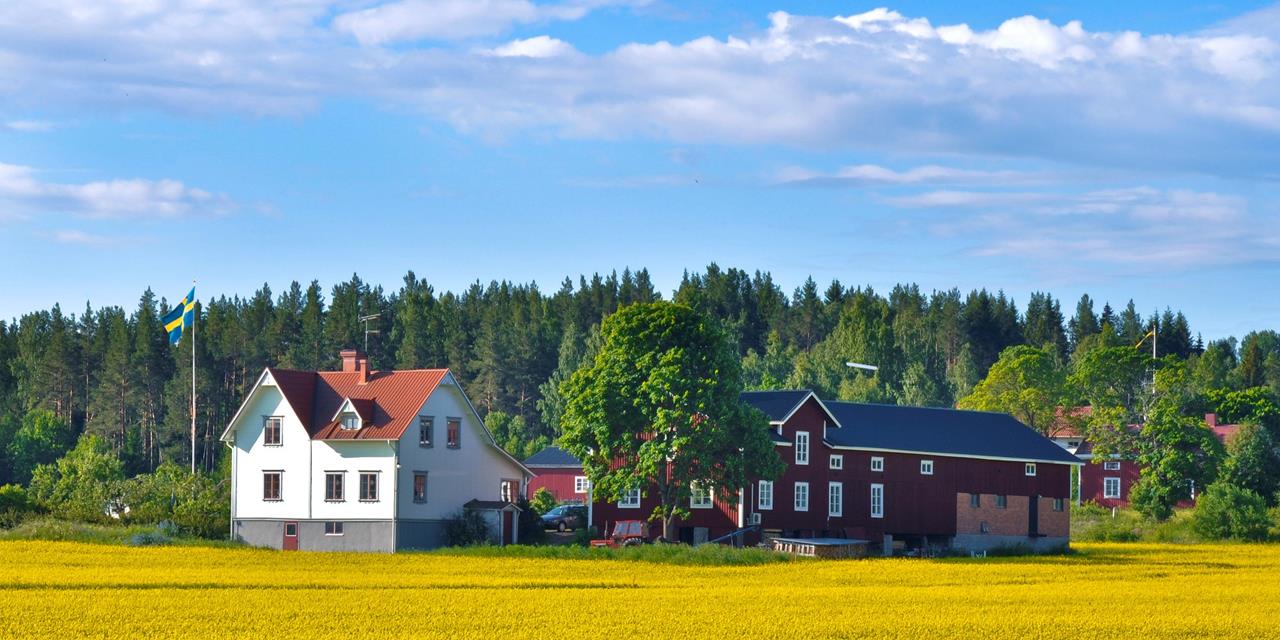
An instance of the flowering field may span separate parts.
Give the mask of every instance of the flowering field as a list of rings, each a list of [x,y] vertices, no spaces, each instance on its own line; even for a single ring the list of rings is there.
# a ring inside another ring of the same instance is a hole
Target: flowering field
[[[374,555],[290,553],[257,550],[186,547],[134,548],[66,543],[0,542],[0,638],[141,637],[180,638],[276,638],[419,637],[505,639],[542,638],[893,638],[1008,637],[1145,638],[1182,637],[1229,638],[1280,637],[1280,546],[1184,546],[1080,544],[1072,557],[941,560],[875,559],[862,561],[798,562],[742,567],[679,566],[626,561],[493,558],[431,554]]]

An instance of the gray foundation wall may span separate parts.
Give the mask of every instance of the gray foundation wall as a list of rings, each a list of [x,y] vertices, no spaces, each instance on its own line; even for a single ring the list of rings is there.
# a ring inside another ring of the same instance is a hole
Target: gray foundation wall
[[[283,545],[283,534],[285,522],[298,522],[298,549],[306,551],[358,551],[389,552],[399,549],[431,549],[444,545],[444,526],[442,521],[401,521],[397,524],[387,521],[343,521],[343,535],[325,535],[326,520],[237,520],[235,524],[237,539],[253,546],[281,549]]]
[[[999,548],[1025,547],[1039,553],[1048,553],[1064,551],[1069,547],[1069,537],[1038,537],[982,534],[958,534],[952,540],[952,547],[970,551],[987,551]]]

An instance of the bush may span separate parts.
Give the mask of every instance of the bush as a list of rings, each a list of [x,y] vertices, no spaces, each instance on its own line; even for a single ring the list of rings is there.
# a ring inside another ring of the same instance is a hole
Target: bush
[[[491,540],[490,528],[488,523],[480,513],[472,510],[462,509],[444,519],[446,545],[452,547],[460,547],[489,544]]]
[[[542,543],[545,539],[546,534],[541,522],[540,515],[526,498],[520,495],[515,504],[521,509],[518,520],[518,543],[531,545]]]
[[[124,476],[122,463],[110,450],[101,438],[85,434],[73,449],[54,463],[36,466],[30,485],[31,496],[57,517],[86,522],[106,522],[118,517],[123,508],[122,497]]]
[[[29,496],[25,489],[18,485],[2,485],[0,489],[0,528],[11,528],[15,526],[28,516],[38,511],[38,506]]]
[[[153,473],[136,476],[125,483],[123,502],[129,507],[127,521],[138,523],[168,523],[183,534],[214,539],[226,537],[229,518],[229,481],[220,474],[193,474],[171,463],[164,463]]]
[[[539,516],[547,513],[558,504],[555,498],[544,486],[535,492],[532,500],[528,503]]]
[[[1261,540],[1266,538],[1273,523],[1269,517],[1265,499],[1252,491],[1223,482],[1218,482],[1209,486],[1199,498],[1193,516],[1193,525],[1196,532],[1207,539],[1220,539]]]

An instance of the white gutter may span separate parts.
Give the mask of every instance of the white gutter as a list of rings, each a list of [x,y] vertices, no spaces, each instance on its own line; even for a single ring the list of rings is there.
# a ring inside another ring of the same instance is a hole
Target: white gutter
[[[398,550],[398,489],[400,477],[400,465],[398,461],[398,442],[387,441],[393,453],[393,462],[392,503],[393,507],[392,526],[392,553]]]
[[[930,451],[848,446],[834,445],[824,439],[823,444],[832,449],[841,450],[876,452],[895,453],[913,455],[924,455],[955,458],[1018,462],[1028,462],[1050,464],[1057,464],[1081,466],[1086,463],[1082,461],[1072,462],[1031,458],[1019,458],[996,456],[935,452]]]

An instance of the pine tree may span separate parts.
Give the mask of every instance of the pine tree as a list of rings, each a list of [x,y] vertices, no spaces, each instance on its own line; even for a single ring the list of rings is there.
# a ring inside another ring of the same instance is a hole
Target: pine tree
[[[1068,324],[1068,328],[1070,335],[1070,348],[1074,352],[1082,339],[1097,333],[1101,330],[1101,326],[1093,310],[1093,300],[1085,293],[1078,302],[1075,315]],[[1109,307],[1104,312],[1109,311]]]
[[[1148,330],[1145,326],[1141,316],[1137,311],[1133,300],[1131,298],[1119,317],[1119,325],[1117,328],[1117,335],[1128,344],[1136,344]]]

